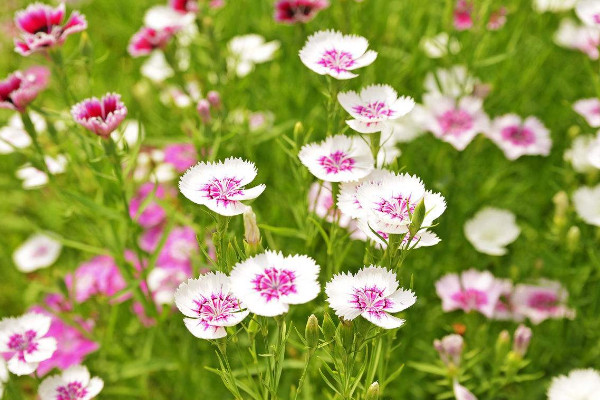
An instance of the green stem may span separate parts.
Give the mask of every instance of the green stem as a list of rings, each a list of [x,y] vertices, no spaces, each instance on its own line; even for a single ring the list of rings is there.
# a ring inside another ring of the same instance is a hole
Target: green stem
[[[312,356],[314,353],[314,349],[308,349],[308,354],[307,352],[304,366],[295,395],[294,400],[297,400],[300,392],[303,386],[305,381]]]
[[[377,165],[377,160],[381,145],[381,132],[375,132],[371,134],[370,135],[370,145],[375,165]]]
[[[49,170],[45,160],[44,152],[38,141],[38,135],[34,125],[27,111],[20,112],[20,114],[23,125],[26,131],[31,138],[39,158],[38,162],[42,168],[41,168],[47,175],[49,179],[52,179],[52,175]]]
[[[213,235],[213,243],[215,247],[216,252],[217,264],[219,271],[224,272],[228,272],[228,265],[226,257],[227,245],[227,230],[229,223],[230,218],[219,214],[216,214],[216,231]]]
[[[75,97],[71,92],[70,85],[64,62],[61,48],[50,51],[50,56],[54,64],[54,68],[59,81],[61,92],[64,98],[66,105],[69,106],[73,105]]]

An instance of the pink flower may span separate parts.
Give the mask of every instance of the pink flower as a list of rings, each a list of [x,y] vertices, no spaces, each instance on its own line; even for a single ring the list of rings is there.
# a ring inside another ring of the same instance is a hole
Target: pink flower
[[[573,105],[573,110],[583,117],[586,121],[591,127],[600,127],[600,99],[596,98],[589,98],[587,99],[583,99],[576,101]]]
[[[522,315],[516,313],[513,298],[513,282],[507,279],[497,279],[497,283],[500,287],[500,295],[495,305],[493,318],[499,320],[512,320],[518,322],[522,321],[524,319]]]
[[[80,265],[74,273],[66,276],[65,281],[68,289],[74,293],[75,301],[81,303],[96,295],[113,296],[126,287],[126,282],[120,273],[116,264],[112,257],[105,255],[95,257],[89,261]],[[124,301],[124,297],[117,300]]]
[[[492,12],[490,15],[487,27],[490,30],[499,30],[505,25],[507,18],[506,19],[507,11],[505,7],[500,7],[500,8]]]
[[[30,103],[37,97],[39,93],[47,87],[50,74],[50,69],[40,66],[35,66],[28,69],[23,72],[17,71],[10,75],[4,80],[0,82],[0,108],[12,109],[20,112],[24,112],[26,106]]]
[[[195,13],[199,11],[198,0],[169,0],[169,6],[174,10],[182,13],[186,13],[190,12]]]
[[[198,156],[195,147],[191,144],[185,144],[174,144],[166,146],[164,150],[164,161],[172,165],[178,173],[183,172],[198,162]]]
[[[87,27],[87,22],[84,16],[75,10],[64,25],[63,24],[65,17],[65,7],[64,3],[54,8],[48,5],[37,3],[29,5],[25,10],[18,11],[15,16],[15,21],[17,28],[20,32],[20,40],[15,40],[15,51],[23,56],[27,56],[35,52],[45,50],[57,46],[61,46],[69,35],[85,30]]]
[[[547,280],[539,280],[537,285],[520,284],[516,286],[513,294],[512,299],[516,312],[530,319],[533,324],[538,324],[547,319],[555,319],[566,318],[573,319],[575,316],[575,311],[567,307],[566,303],[568,298],[568,293],[559,282]]]
[[[455,29],[460,31],[465,30],[472,28],[473,24],[472,11],[473,13],[473,6],[472,2],[465,0],[457,0],[456,5],[454,11],[454,25]]]
[[[108,93],[100,99],[93,97],[85,100],[75,105],[71,109],[71,114],[76,122],[101,137],[107,139],[110,135],[120,124],[125,118],[127,114],[127,108],[122,102],[119,94],[112,93]]]
[[[39,306],[33,306],[30,311],[49,316],[52,320],[47,336],[55,338],[57,343],[57,347],[51,358],[40,363],[37,370],[38,375],[43,376],[55,368],[63,370],[73,365],[80,364],[85,358],[89,354],[99,349],[99,344],[87,338],[78,330],[72,326],[66,324],[57,316],[47,311],[43,308]],[[85,331],[90,332],[92,327],[92,323],[80,320],[76,323]]]
[[[192,268],[191,258],[199,251],[197,238],[193,229],[189,227],[177,227],[171,231],[159,256],[157,261],[157,265],[166,268],[180,268],[191,276]]]
[[[586,54],[591,59],[596,60],[600,57],[600,53],[598,49],[600,45],[600,30],[594,27],[579,25],[570,19],[563,19],[558,30],[554,36],[554,40],[557,45],[570,49],[578,50]]]
[[[165,267],[155,267],[148,275],[147,280],[149,289],[153,299],[157,306],[168,305],[174,305],[174,294],[181,283],[191,277],[191,269],[185,264],[176,265]]]
[[[149,55],[154,49],[164,49],[176,32],[178,28],[168,27],[161,29],[155,29],[148,27],[142,27],[139,31],[134,34],[129,44],[128,49],[129,54],[133,57],[137,57]]]
[[[460,273],[460,275],[453,273],[445,275],[435,283],[437,295],[442,299],[442,309],[446,312],[461,309],[466,312],[477,311],[489,318],[493,316],[495,307],[501,293],[502,288],[500,282],[488,271],[479,271],[472,269]]]
[[[164,227],[161,225],[156,225],[144,231],[144,233],[140,236],[139,243],[141,249],[149,253],[154,252],[163,235]]]
[[[302,23],[306,23],[313,19],[319,11],[328,7],[330,3],[326,0],[278,0],[275,5],[275,15],[274,17],[277,22],[289,24]]]
[[[140,208],[151,194],[154,198],[163,199],[166,195],[166,191],[163,185],[149,182],[140,186],[135,196],[130,200],[129,209],[129,215],[138,222],[138,224],[145,228],[149,228],[157,225],[164,221],[166,214],[163,208],[154,200],[150,201],[140,213]]]
[[[534,117],[528,117],[524,120],[514,114],[509,114],[494,119],[488,132],[487,136],[499,146],[509,160],[514,160],[524,155],[541,155],[545,156],[549,155],[552,144],[549,130],[543,124],[540,120]]]

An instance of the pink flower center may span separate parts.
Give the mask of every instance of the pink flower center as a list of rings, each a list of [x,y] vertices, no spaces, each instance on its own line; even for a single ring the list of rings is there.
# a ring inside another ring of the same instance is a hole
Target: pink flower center
[[[406,198],[401,195],[392,196],[391,200],[381,199],[377,205],[376,210],[382,213],[387,214],[390,218],[395,219],[399,219],[401,222],[410,218],[410,215],[414,210],[416,206],[415,204],[411,202],[410,196],[406,197]]]
[[[526,127],[522,126],[510,126],[503,129],[501,133],[503,139],[509,141],[515,145],[526,146],[531,144],[535,142],[535,135],[532,130]]]
[[[558,303],[558,299],[556,294],[548,292],[537,292],[532,295],[528,300],[528,305],[533,308],[538,310],[547,311],[552,311],[557,308]]]
[[[488,303],[487,295],[485,292],[475,289],[470,288],[456,293],[451,296],[451,299],[460,304],[462,309],[466,311],[477,309]]]
[[[345,72],[356,63],[351,53],[343,51],[339,51],[335,49],[333,49],[325,52],[322,57],[317,63],[329,69],[333,70],[337,73]]]
[[[296,288],[295,281],[296,277],[293,271],[271,267],[273,268],[268,268],[261,274],[256,275],[252,282],[254,285],[254,289],[269,302],[274,299],[277,300],[281,297],[296,293]]]
[[[8,348],[12,351],[18,353],[18,357],[21,361],[25,361],[24,357],[26,353],[30,354],[38,349],[38,343],[35,341],[37,334],[34,330],[27,330],[24,334],[16,333],[9,337]]]
[[[596,13],[598,14],[594,14],[593,19],[596,24],[600,24],[600,13]]]
[[[47,254],[49,250],[47,246],[42,246],[44,245],[37,247],[34,251],[32,255],[34,256],[32,257],[41,257]]]
[[[64,386],[59,386],[56,390],[56,400],[79,400],[84,398],[87,394],[87,389],[83,386],[81,382],[75,381],[76,382],[71,382]]]
[[[240,305],[238,299],[231,295],[220,292],[218,293],[214,293],[208,298],[203,296],[198,300],[193,300],[197,307],[195,311],[198,315],[199,319],[206,325],[210,325],[226,321],[236,312],[240,311]]]
[[[377,101],[366,104],[366,106],[358,105],[353,107],[353,111],[357,113],[363,117],[370,119],[388,118],[394,115],[395,111],[391,109],[387,106],[385,102]]]
[[[351,302],[354,308],[372,315],[376,317],[381,317],[385,312],[388,309],[392,306],[392,301],[383,296],[384,290],[377,287],[376,285],[372,287],[356,288],[355,287]]]
[[[445,112],[437,118],[440,126],[444,135],[459,136],[472,129],[474,124],[472,116],[466,111],[459,109],[453,109]]]
[[[352,171],[353,167],[355,163],[355,160],[342,151],[337,151],[327,156],[322,156],[318,161],[321,166],[325,169],[327,174],[336,174],[342,171]]]
[[[233,197],[243,195],[243,189],[239,188],[241,180],[234,177],[226,177],[219,180],[215,178],[208,183],[203,185],[200,190],[204,192],[206,197],[212,200],[216,200],[217,204],[220,204],[226,207],[237,200],[230,199]]]

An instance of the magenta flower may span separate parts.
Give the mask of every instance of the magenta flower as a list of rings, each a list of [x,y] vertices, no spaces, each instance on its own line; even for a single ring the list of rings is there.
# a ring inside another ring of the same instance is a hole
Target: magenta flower
[[[195,147],[191,144],[185,144],[174,144],[166,146],[164,150],[164,161],[172,165],[178,173],[183,172],[194,165],[198,162],[198,156]]]
[[[178,268],[182,270],[191,276],[192,268],[191,260],[193,255],[199,253],[198,242],[194,230],[189,227],[176,227],[171,231],[159,256],[156,265],[167,269],[172,268]]]
[[[278,0],[275,5],[275,21],[288,24],[302,23],[306,23],[313,19],[320,10],[327,8],[329,4],[328,0]]]
[[[169,0],[169,5],[172,9],[181,13],[186,13],[190,12],[195,13],[199,11],[198,0]]]
[[[473,24],[472,11],[473,13],[473,5],[470,1],[464,0],[457,0],[456,5],[454,11],[454,25],[455,29],[460,31],[465,30],[472,28]]]
[[[63,3],[54,8],[48,5],[37,3],[29,5],[25,10],[18,11],[15,16],[15,23],[21,35],[20,40],[15,40],[15,51],[23,56],[27,56],[35,52],[62,45],[68,36],[74,33],[81,32],[87,28],[87,22],[84,16],[77,11],[73,12],[67,21],[63,24],[65,17],[65,5]]]
[[[162,237],[164,229],[162,225],[157,225],[148,229],[140,236],[139,243],[140,248],[148,253],[152,253],[156,248]]]
[[[113,258],[105,255],[95,257],[89,261],[80,265],[74,273],[66,276],[65,281],[68,289],[74,293],[75,302],[81,303],[96,295],[113,296],[126,287],[126,283],[119,271],[117,266]],[[125,298],[118,298],[119,302],[125,300]]]
[[[140,214],[140,207],[152,193],[154,198],[163,199],[166,195],[166,191],[163,185],[148,182],[140,186],[135,196],[131,200],[129,206],[129,215],[139,223],[142,227],[147,228],[154,227],[164,221],[166,214],[163,208],[153,199],[149,204],[148,203]]]
[[[548,156],[552,146],[552,140],[549,131],[540,120],[532,116],[523,119],[517,115],[513,114],[509,114],[495,118],[486,134],[493,141],[497,144],[509,160],[514,160],[525,155],[537,155]]]
[[[528,318],[534,324],[538,324],[547,319],[557,319],[566,318],[573,319],[575,316],[575,311],[567,306],[568,292],[559,282],[542,279],[535,285],[520,284],[516,286],[512,296],[512,301],[514,305],[516,313]]]
[[[35,66],[28,69],[23,72],[17,71],[10,75],[4,80],[0,82],[0,108],[12,109],[20,112],[24,111],[26,106],[30,103],[37,97],[39,93],[47,87],[50,74],[50,69],[40,66]]]
[[[110,135],[120,124],[125,118],[127,114],[127,108],[120,99],[120,95],[113,93],[108,93],[100,99],[93,97],[85,100],[75,105],[71,109],[71,114],[76,122],[101,137],[107,139]]]
[[[142,27],[139,31],[134,34],[129,44],[128,49],[129,54],[133,57],[137,57],[149,55],[154,49],[164,49],[178,29],[171,27],[167,27],[163,29],[155,29],[147,27]]]

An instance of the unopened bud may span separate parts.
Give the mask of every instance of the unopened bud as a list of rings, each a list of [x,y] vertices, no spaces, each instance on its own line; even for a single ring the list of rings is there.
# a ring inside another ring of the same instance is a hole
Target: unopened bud
[[[374,382],[369,386],[365,399],[368,400],[378,400],[380,395],[380,387],[378,383],[379,382]]]
[[[332,320],[328,313],[324,313],[323,320],[322,329],[325,341],[329,342],[330,341],[334,338],[336,329],[335,325]]]
[[[575,125],[574,125],[570,127],[567,132],[568,136],[572,139],[579,135],[581,133],[581,129],[579,126]]]
[[[521,357],[525,355],[529,346],[532,336],[532,330],[528,327],[521,324],[515,331],[514,335],[513,348],[513,352],[517,354]]]
[[[205,99],[201,99],[198,103],[196,109],[201,118],[204,123],[208,123],[211,119],[210,110],[210,105],[209,101]]]
[[[307,345],[309,349],[314,351],[318,346],[319,334],[319,326],[317,317],[313,313],[308,319],[305,330],[305,338]]]
[[[573,227],[570,227],[567,233],[566,238],[567,249],[571,252],[575,252],[577,249],[579,245],[581,234],[579,227],[575,226],[571,226]]]
[[[409,228],[410,238],[414,237],[418,232],[420,230],[424,220],[426,212],[424,201],[422,198],[421,201],[417,205],[412,213],[411,223],[410,223]]]
[[[211,106],[215,108],[216,109],[220,109],[222,104],[220,94],[216,91],[212,90],[214,91],[209,91],[207,94],[207,99]]]
[[[509,349],[510,344],[510,340],[511,340],[509,332],[506,330],[502,330],[504,331],[501,331],[496,341],[495,349],[497,358],[500,359],[505,356]]]
[[[348,352],[351,351],[354,339],[354,331],[353,322],[348,320],[343,320],[343,318],[338,326],[341,340],[343,346]]]
[[[294,141],[297,143],[299,143],[299,139],[304,130],[302,122],[298,121],[295,125],[294,127],[293,134]]]
[[[243,213],[245,248],[247,256],[252,256],[260,251],[260,243],[261,239],[260,235],[260,231],[258,227],[255,214],[249,206]]]
[[[457,334],[452,334],[444,337],[440,340],[435,339],[434,344],[435,348],[439,354],[440,358],[444,364],[448,366],[451,364],[455,366],[459,366],[460,365],[462,350],[463,352],[464,341],[463,337]]]

